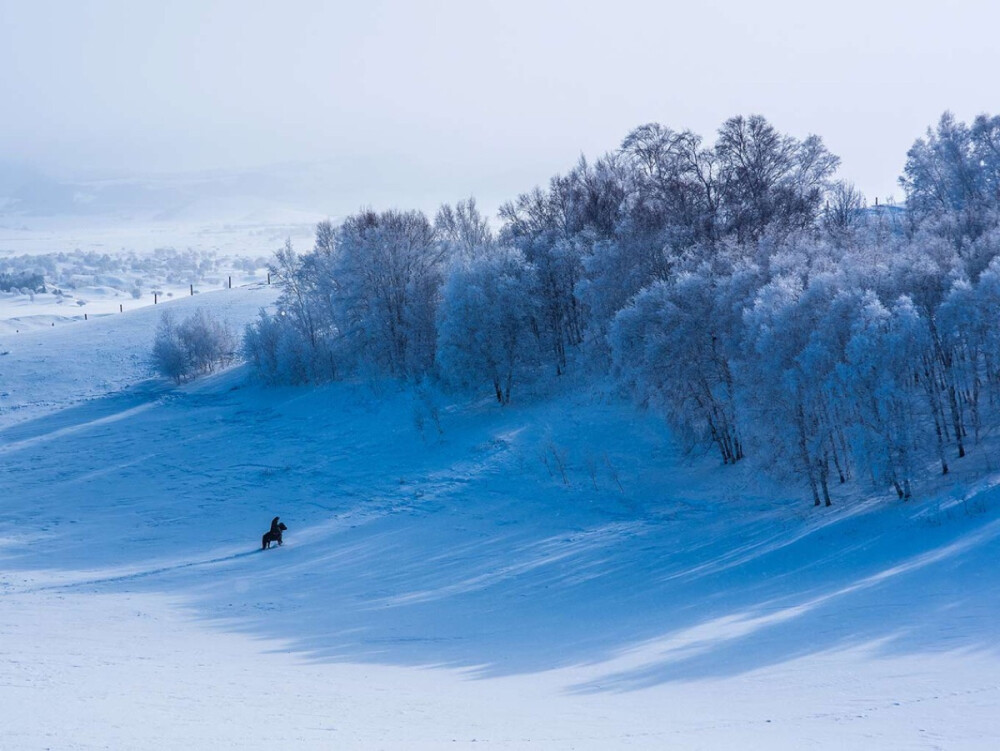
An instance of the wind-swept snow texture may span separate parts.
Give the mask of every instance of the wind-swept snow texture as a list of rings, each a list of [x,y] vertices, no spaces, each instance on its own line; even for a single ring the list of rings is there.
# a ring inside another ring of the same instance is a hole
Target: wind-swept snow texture
[[[1000,659],[997,654],[1000,518],[994,482],[907,505],[878,500],[815,511],[800,495],[766,486],[741,467],[723,469],[711,458],[684,458],[656,419],[594,392],[500,407],[363,384],[272,390],[249,384],[241,368],[179,387],[147,378],[143,359],[151,345],[158,312],[149,309],[20,335],[0,361],[5,410],[0,415],[0,708],[3,748],[622,749],[995,749],[1000,741]],[[171,306],[208,305],[236,327],[273,299],[266,288],[215,292]],[[275,514],[289,526],[284,547],[259,552],[260,538]]]

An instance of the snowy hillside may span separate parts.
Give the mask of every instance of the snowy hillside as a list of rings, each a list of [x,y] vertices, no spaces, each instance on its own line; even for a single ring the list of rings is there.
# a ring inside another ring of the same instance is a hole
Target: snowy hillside
[[[12,321],[0,321],[0,420],[7,425],[75,404],[81,400],[104,396],[138,385],[141,400],[147,390],[161,390],[161,384],[146,381],[151,376],[150,355],[153,333],[163,311],[189,312],[201,307],[211,309],[238,330],[257,315],[260,308],[270,306],[278,294],[275,288],[257,284],[177,299],[156,305],[137,306],[125,312],[93,316],[85,321],[81,312],[74,320],[50,315],[51,325],[16,331]],[[38,318],[39,303],[29,304],[32,320]]]
[[[13,748],[595,749],[995,748],[1000,732],[1000,656],[997,652],[1000,502],[993,480],[905,504],[875,498],[814,510],[800,490],[766,485],[745,466],[722,469],[715,457],[683,457],[659,420],[594,389],[502,407],[365,384],[273,389],[252,385],[241,368],[178,387],[148,375],[148,354],[160,307],[7,336],[0,345],[0,450],[4,472],[0,558],[0,703],[6,717],[3,746]],[[274,299],[267,286],[220,291],[167,303],[179,309],[207,305],[237,328]],[[260,537],[276,513],[289,526],[284,547],[259,552]]]

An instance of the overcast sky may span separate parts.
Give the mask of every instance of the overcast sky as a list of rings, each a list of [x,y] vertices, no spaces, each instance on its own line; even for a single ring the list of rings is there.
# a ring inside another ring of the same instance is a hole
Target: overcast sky
[[[192,170],[322,160],[345,164],[339,176],[346,186],[370,171],[383,183],[378,198],[402,204],[426,195],[425,206],[475,193],[488,207],[569,167],[581,153],[593,157],[615,147],[632,127],[650,121],[697,131],[711,141],[720,122],[734,114],[762,113],[781,130],[799,137],[816,132],[843,161],[841,175],[854,181],[871,199],[894,193],[907,148],[947,108],[966,121],[982,111],[1000,112],[998,89],[1000,12],[992,2],[840,2],[822,4],[777,1],[605,2],[482,1],[432,2],[281,0],[119,2],[0,0],[0,161],[30,162],[61,174]]]

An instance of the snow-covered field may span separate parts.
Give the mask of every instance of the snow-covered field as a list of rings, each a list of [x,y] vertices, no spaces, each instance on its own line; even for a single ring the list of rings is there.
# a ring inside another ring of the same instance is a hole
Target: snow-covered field
[[[272,390],[250,384],[241,368],[180,387],[149,377],[147,358],[160,308],[148,308],[0,338],[0,450],[4,495],[0,511],[0,747],[11,748],[619,749],[994,749],[1000,742],[1000,572],[1000,477],[903,505],[884,498],[814,510],[800,492],[762,483],[747,466],[723,470],[713,458],[683,457],[660,422],[596,389],[500,407],[367,384]],[[259,285],[170,301],[175,310],[209,306],[237,328],[274,299],[275,289]],[[260,536],[277,513],[289,527],[284,547],[258,552]]]
[[[47,328],[108,315],[113,315],[153,306],[160,302],[191,295],[190,286],[174,285],[160,285],[156,299],[151,291],[137,299],[124,291],[111,287],[92,286],[74,289],[72,295],[7,293],[0,291],[0,334],[18,334],[40,328]]]
[[[268,256],[221,256],[210,250],[189,250],[181,252],[168,248],[140,253],[135,252],[112,254],[81,251],[16,255],[0,252],[0,277],[6,275],[9,282],[0,289],[0,334],[17,334],[41,327],[49,327],[104,315],[117,314],[209,291],[253,285],[269,281]],[[27,279],[32,286],[21,286]]]

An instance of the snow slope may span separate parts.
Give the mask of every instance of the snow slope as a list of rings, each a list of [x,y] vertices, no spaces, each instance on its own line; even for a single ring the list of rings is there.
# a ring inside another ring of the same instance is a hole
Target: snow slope
[[[997,652],[1000,518],[996,477],[908,505],[869,500],[815,511],[794,493],[761,482],[746,467],[722,470],[712,457],[684,458],[658,421],[596,390],[499,408],[488,402],[453,402],[433,393],[341,384],[314,389],[266,389],[249,384],[240,368],[178,388],[147,377],[144,361],[159,311],[148,309],[21,335],[0,360],[0,453],[5,493],[0,512],[0,704],[7,719],[2,744],[11,748],[295,748],[392,749],[995,748],[1000,737],[1000,657]],[[210,305],[244,321],[274,293],[260,288],[215,292],[169,305]],[[290,526],[284,547],[261,553],[258,540],[276,513]]]
[[[137,387],[139,401],[146,398],[146,392],[162,390],[163,384],[146,380],[151,376],[150,355],[155,329],[164,311],[169,310],[182,317],[201,306],[209,309],[238,332],[257,315],[260,308],[271,306],[279,291],[263,282],[189,297],[179,297],[159,304],[125,309],[125,313],[115,313],[72,319],[52,317],[51,326],[17,331],[0,327],[0,424],[7,425],[76,404],[82,400],[104,397],[130,387]]]

